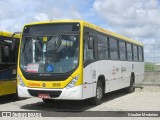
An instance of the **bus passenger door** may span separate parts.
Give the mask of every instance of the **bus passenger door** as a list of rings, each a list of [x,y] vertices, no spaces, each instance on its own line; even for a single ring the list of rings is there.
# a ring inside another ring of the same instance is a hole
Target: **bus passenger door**
[[[129,86],[130,82],[130,76],[129,78],[130,74],[130,71],[128,69],[130,68],[130,64],[127,62],[123,61],[121,64],[121,70],[122,76],[122,80],[121,84],[122,88],[127,87]]]
[[[84,98],[89,98],[94,96],[94,82],[96,78],[96,65],[94,61],[95,61],[94,50],[94,37],[92,37],[89,35],[88,34],[84,40],[84,62],[83,77],[83,84],[84,82],[83,91],[83,98],[86,99]]]
[[[119,41],[119,53],[120,57],[119,55],[121,64],[120,70],[121,72],[121,78],[122,78],[120,86],[123,88],[128,86],[128,69],[127,69],[129,64],[131,64],[125,60],[127,60],[127,44],[123,41]]]

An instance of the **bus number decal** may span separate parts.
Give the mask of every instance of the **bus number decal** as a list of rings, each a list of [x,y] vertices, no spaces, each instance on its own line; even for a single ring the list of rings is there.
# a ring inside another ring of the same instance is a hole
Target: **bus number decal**
[[[60,87],[62,85],[59,83],[53,83],[52,86],[55,87]]]

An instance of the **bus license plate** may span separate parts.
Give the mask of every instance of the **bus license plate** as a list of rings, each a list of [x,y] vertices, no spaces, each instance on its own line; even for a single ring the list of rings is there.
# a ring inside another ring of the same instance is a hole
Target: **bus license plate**
[[[46,99],[50,98],[49,94],[39,94],[38,97],[41,98]]]

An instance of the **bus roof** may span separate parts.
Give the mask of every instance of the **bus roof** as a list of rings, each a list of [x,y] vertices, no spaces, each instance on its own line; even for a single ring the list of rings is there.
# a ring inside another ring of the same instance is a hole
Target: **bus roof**
[[[4,31],[0,31],[0,36],[11,37],[12,37],[13,33]],[[15,36],[14,34],[14,38],[20,38],[20,34],[16,34]]]
[[[51,21],[39,22],[34,22],[26,25],[36,25],[41,24],[56,23],[65,23],[78,22],[85,26],[96,30],[103,33],[113,36],[117,38],[122,39],[128,42],[138,45],[143,46],[143,44],[137,41],[127,37],[121,35],[116,33],[102,28],[88,22],[81,20],[55,20]]]

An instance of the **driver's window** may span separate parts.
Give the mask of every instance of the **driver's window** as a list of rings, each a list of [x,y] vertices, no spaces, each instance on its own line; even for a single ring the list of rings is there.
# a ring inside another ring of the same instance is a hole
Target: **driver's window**
[[[18,48],[12,50],[12,42],[11,38],[7,38],[9,39],[1,39],[0,42],[0,64],[15,64],[17,60],[17,54],[15,53],[18,53]]]
[[[0,63],[6,63],[11,61],[10,58],[10,46],[9,45],[1,44],[0,47]]]
[[[87,61],[93,61],[94,59],[94,53],[93,55],[94,51],[94,49],[93,51],[94,47],[91,49],[88,48],[88,43],[89,45],[88,41],[88,37],[87,36],[84,40],[84,63]]]

